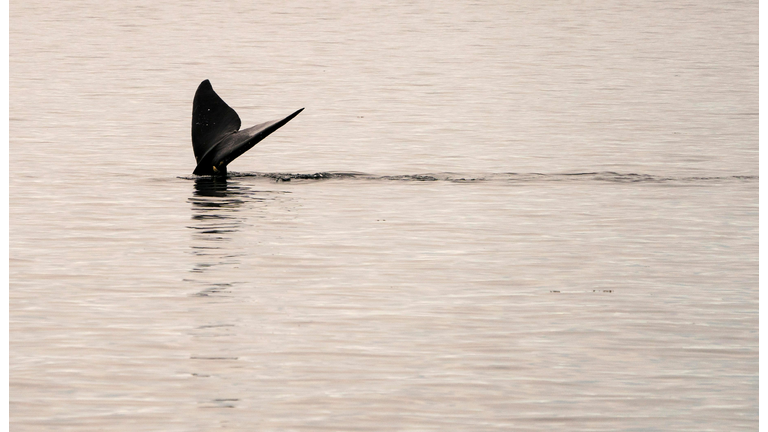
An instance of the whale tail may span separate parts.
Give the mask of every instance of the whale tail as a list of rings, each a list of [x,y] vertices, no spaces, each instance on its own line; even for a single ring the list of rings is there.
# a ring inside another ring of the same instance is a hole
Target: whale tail
[[[236,112],[223,101],[213,89],[208,79],[204,80],[199,86],[194,97],[192,119],[192,143],[197,165],[193,173],[197,175],[226,175],[226,166],[233,160],[254,146],[270,134],[284,125],[301,112],[303,108],[282,119],[266,122],[240,131],[241,121]]]

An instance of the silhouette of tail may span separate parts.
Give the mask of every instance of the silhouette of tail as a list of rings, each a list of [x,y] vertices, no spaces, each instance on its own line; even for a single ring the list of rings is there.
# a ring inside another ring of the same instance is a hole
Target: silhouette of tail
[[[223,101],[216,93],[208,80],[204,80],[199,86],[195,95],[193,104],[192,127],[192,143],[197,165],[193,173],[199,175],[226,175],[226,167],[230,162],[244,153],[299,114],[304,108],[298,110],[282,119],[267,122],[239,131],[241,124],[240,119],[236,112]]]

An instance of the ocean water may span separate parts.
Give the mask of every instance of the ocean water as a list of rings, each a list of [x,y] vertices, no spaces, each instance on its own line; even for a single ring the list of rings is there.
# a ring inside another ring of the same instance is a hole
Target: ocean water
[[[161,430],[166,431],[252,430],[575,431],[755,431],[758,421],[758,2],[467,2],[150,2],[13,0],[10,6],[10,421],[11,431]],[[189,126],[195,88],[206,78],[247,127],[306,108],[298,117],[232,163],[226,181],[195,176]]]

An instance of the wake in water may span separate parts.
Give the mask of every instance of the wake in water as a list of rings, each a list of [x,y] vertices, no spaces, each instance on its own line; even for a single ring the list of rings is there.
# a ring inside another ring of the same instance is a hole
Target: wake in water
[[[560,174],[528,173],[496,173],[476,175],[471,175],[455,173],[435,173],[400,175],[378,175],[356,172],[321,172],[309,174],[293,173],[230,172],[227,177],[231,179],[252,177],[272,179],[277,182],[286,182],[296,180],[310,180],[347,179],[377,181],[411,181],[415,182],[434,181],[440,181],[460,183],[483,182],[532,182],[551,181],[555,182],[570,181],[591,181],[617,183],[689,183],[712,182],[748,182],[757,181],[760,177],[739,175],[729,176],[704,176],[676,177],[631,173],[621,173],[606,171],[602,172],[568,173]],[[194,176],[179,177],[185,179],[195,179],[200,177]]]

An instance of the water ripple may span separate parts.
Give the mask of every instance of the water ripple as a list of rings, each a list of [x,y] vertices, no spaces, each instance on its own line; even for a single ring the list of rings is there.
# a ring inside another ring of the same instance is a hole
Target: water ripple
[[[760,180],[758,175],[700,176],[668,176],[637,173],[621,173],[610,171],[597,172],[559,173],[552,174],[540,173],[495,173],[485,174],[439,173],[407,174],[401,175],[380,175],[357,172],[280,173],[250,172],[229,172],[229,179],[250,177],[267,178],[279,182],[284,182],[298,180],[349,180],[424,182],[441,181],[459,183],[486,182],[513,182],[517,183],[530,182],[596,182],[619,183],[682,183],[686,184],[697,183],[742,182],[754,182]],[[183,176],[182,179],[197,179],[197,176]]]

